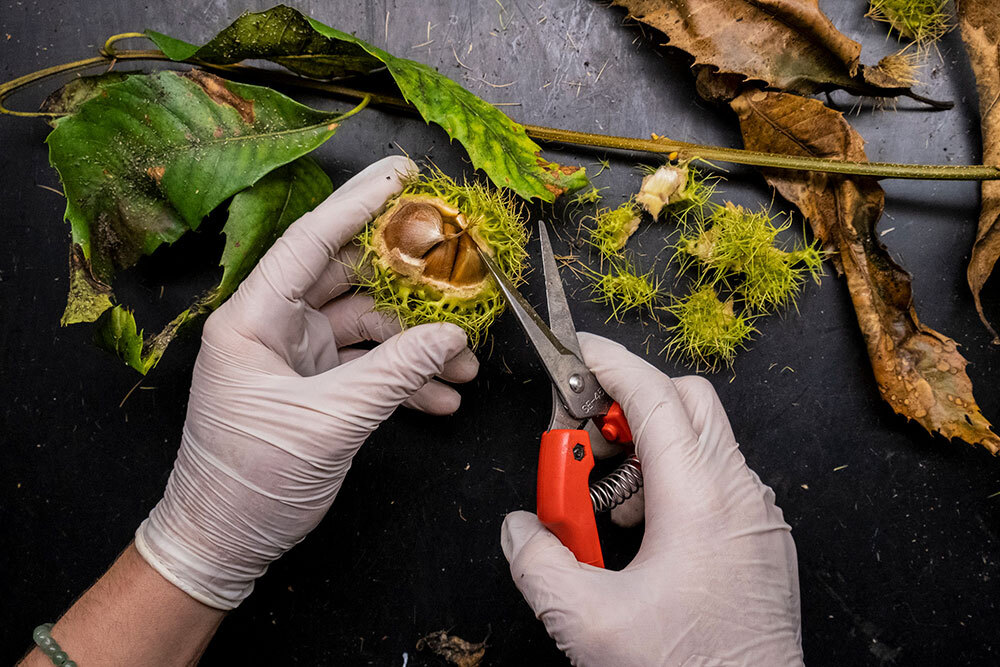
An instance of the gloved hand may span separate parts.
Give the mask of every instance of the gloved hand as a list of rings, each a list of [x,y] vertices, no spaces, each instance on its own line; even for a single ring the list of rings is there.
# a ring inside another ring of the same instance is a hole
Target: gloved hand
[[[373,312],[370,297],[347,295],[354,263],[351,239],[401,186],[399,179],[417,168],[410,160],[395,156],[373,164],[288,228],[228,302],[208,319],[193,376],[190,398],[180,449],[164,497],[137,531],[135,547],[162,576],[201,602],[224,610],[236,607],[252,591],[254,582],[272,561],[304,538],[321,520],[332,503],[358,449],[371,432],[403,402],[433,414],[450,414],[460,406],[457,391],[431,378],[465,383],[475,376],[479,367],[461,328],[445,324],[420,325],[401,333],[393,319]],[[349,346],[367,339],[384,342],[369,352]]]
[[[556,643],[576,665],[672,665],[696,667],[739,665],[797,665],[802,663],[797,565],[794,543],[773,494],[745,464],[723,408],[711,385],[701,377],[671,379],[615,343],[596,336],[579,334],[584,359],[608,393],[621,403],[634,435],[644,477],[645,531],[638,555],[619,573],[577,563],[571,552],[529,512],[513,512],[504,520],[501,539],[514,582]]]

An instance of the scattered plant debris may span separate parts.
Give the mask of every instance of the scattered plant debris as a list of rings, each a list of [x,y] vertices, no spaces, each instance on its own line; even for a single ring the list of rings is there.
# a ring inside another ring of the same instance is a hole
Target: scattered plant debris
[[[459,637],[448,634],[444,629],[427,635],[417,641],[416,646],[418,651],[428,650],[458,667],[479,667],[485,655],[486,647],[485,641],[480,643],[471,643]]]

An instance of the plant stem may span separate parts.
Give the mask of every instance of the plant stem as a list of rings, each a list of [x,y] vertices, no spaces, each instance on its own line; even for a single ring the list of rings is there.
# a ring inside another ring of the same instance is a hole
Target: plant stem
[[[601,135],[529,125],[525,126],[529,136],[544,141],[655,153],[676,153],[683,158],[700,158],[707,161],[720,161],[762,167],[822,172],[882,178],[939,180],[1000,180],[1000,167],[969,165],[933,165],[869,162],[852,162],[812,157],[767,153],[742,149],[724,148],[678,141],[663,137],[652,139],[642,139]]]
[[[940,180],[1000,180],[1000,167],[979,165],[932,165],[842,161],[838,160],[767,153],[683,142],[661,137],[645,139],[588,133],[526,124],[524,129],[531,138],[546,142],[659,154],[677,153],[677,157],[693,158],[771,168],[811,171],[881,178]],[[49,77],[122,61],[143,60],[170,61],[160,50],[134,50],[112,51],[112,44],[118,39],[144,36],[140,33],[125,33],[110,37],[101,56],[50,67],[0,84],[0,113],[19,116],[52,117],[60,114],[8,110],[3,104],[7,97],[24,87]],[[211,70],[269,80],[275,83],[358,100],[368,99],[372,105],[414,113],[416,109],[403,99],[371,93],[334,84],[244,65],[216,65],[191,59],[187,63]]]
[[[39,112],[24,112],[7,109],[3,104],[7,97],[24,87],[41,80],[49,77],[108,64],[112,61],[102,56],[98,56],[82,60],[46,68],[4,83],[0,85],[0,113],[22,117],[56,117],[64,114]]]

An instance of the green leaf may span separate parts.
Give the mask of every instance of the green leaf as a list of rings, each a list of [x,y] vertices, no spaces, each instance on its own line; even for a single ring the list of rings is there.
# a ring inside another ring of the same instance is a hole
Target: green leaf
[[[313,209],[333,192],[333,186],[328,176],[313,159],[304,157],[271,173],[249,188],[234,196],[229,207],[229,215],[222,232],[226,235],[226,244],[220,263],[224,268],[223,276],[212,299],[219,304],[231,295],[267,250],[292,222]]]
[[[345,39],[331,39],[313,29],[308,18],[291,7],[281,5],[263,12],[246,12],[207,43],[200,47],[149,29],[145,33],[171,59],[180,61],[194,58],[211,64],[231,64],[247,59],[269,59],[299,74],[315,78],[326,79],[356,74],[365,74],[383,67],[383,63],[371,55],[348,35],[344,35]]]
[[[95,332],[95,340],[99,346],[119,356],[126,364],[144,375],[158,363],[168,345],[183,327],[196,319],[202,313],[193,307],[182,312],[158,334],[144,341],[143,331],[138,328],[133,312],[122,305],[117,305],[102,314],[98,320]]]
[[[81,246],[73,243],[70,250],[70,260],[69,295],[67,301],[67,305],[61,320],[63,326],[72,323],[95,320],[103,312],[112,306],[112,289],[95,278],[85,257]]]
[[[48,96],[41,106],[42,111],[49,113],[64,114],[74,114],[80,106],[98,94],[103,88],[113,84],[123,82],[130,74],[122,72],[109,72],[102,75],[82,77],[72,80]],[[58,120],[52,120],[52,126],[58,125]]]
[[[588,182],[583,168],[561,166],[539,158],[540,147],[526,135],[523,127],[491,105],[426,65],[393,56],[379,49],[365,45],[385,62],[405,98],[414,105],[426,121],[440,125],[451,139],[457,139],[466,149],[474,167],[483,169],[496,185],[511,189],[527,201],[536,197],[551,203],[564,192],[584,187]]]
[[[198,299],[156,335],[145,339],[131,311],[120,305],[105,312],[97,324],[96,340],[100,346],[117,355],[128,365],[144,375],[157,364],[170,342],[183,330],[222,304],[236,289],[274,242],[292,222],[311,210],[333,192],[331,180],[311,157],[303,157],[268,174],[252,186],[234,196],[230,204],[228,218],[222,231],[226,236],[226,243],[220,263],[224,270],[219,285]]]
[[[540,147],[526,135],[523,127],[494,107],[428,66],[411,60],[396,57],[355,37],[305,16],[293,8],[281,5],[262,12],[244,14],[203,47],[197,47],[153,31],[146,33],[168,57],[177,60],[192,58],[215,64],[230,64],[246,58],[268,59],[301,74],[321,78],[339,75],[345,69],[364,70],[357,63],[385,65],[405,98],[415,106],[425,120],[440,125],[451,139],[456,139],[465,147],[475,167],[483,170],[497,186],[509,188],[525,199],[538,198],[550,202],[563,193],[583,187],[587,184],[585,169],[547,162],[539,157]]]
[[[334,134],[340,115],[308,108],[268,88],[233,83],[200,71],[132,75],[120,82],[97,82],[63,97],[76,112],[57,121],[47,140],[51,164],[58,170],[67,198],[66,218],[71,226],[73,244],[79,248],[76,266],[71,266],[71,289],[63,324],[94,320],[110,303],[110,289],[101,301],[96,285],[110,285],[116,269],[132,266],[138,258],[198,227],[203,217],[229,197],[256,182],[272,170],[310,152]]]

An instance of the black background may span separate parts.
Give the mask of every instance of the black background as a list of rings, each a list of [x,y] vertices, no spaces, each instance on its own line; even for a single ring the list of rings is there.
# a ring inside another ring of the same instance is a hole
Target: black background
[[[932,437],[894,415],[879,398],[843,280],[829,274],[820,286],[808,286],[795,313],[762,321],[760,337],[732,370],[709,375],[726,406],[749,463],[774,490],[798,545],[805,655],[810,664],[996,664],[998,652],[996,574],[1000,505],[998,463],[986,451]],[[499,526],[506,511],[533,506],[536,445],[549,413],[548,385],[514,321],[503,317],[483,355],[479,379],[465,388],[462,410],[445,420],[400,411],[363,448],[328,518],[305,542],[272,566],[248,601],[225,621],[205,657],[204,664],[404,664],[439,664],[414,648],[418,637],[443,628],[475,642],[488,637],[489,664],[558,663],[561,657],[510,581],[499,545]],[[40,120],[0,117],[0,407],[0,663],[14,661],[29,644],[31,628],[60,614],[109,564],[162,493],[181,431],[197,336],[176,341],[161,363],[121,406],[139,376],[91,345],[89,326],[58,327],[65,296],[68,231],[61,196],[38,186],[59,187],[42,142],[48,130]],[[733,115],[698,101],[685,59],[623,21],[623,11],[585,0],[487,0],[366,2],[297,2],[299,9],[401,55],[428,62],[491,102],[520,103],[503,109],[522,122],[633,136],[655,132],[686,140],[739,146]],[[885,182],[889,204],[879,228],[894,255],[912,272],[920,319],[960,341],[984,413],[1000,419],[999,353],[978,321],[963,277],[978,211],[978,187],[971,183],[895,182]],[[106,0],[78,3],[1,0],[0,75],[6,80],[46,66],[90,56],[110,33],[153,28],[201,43],[246,8],[263,9],[269,2],[139,3]],[[852,109],[851,121],[867,139],[870,160],[975,163],[980,142],[973,80],[957,34],[951,34],[927,60],[921,91],[957,102],[954,111],[931,113],[906,100],[896,110]],[[432,159],[452,175],[470,171],[463,152],[439,131],[409,117],[370,110],[351,120],[316,154],[337,185],[376,158],[400,152]],[[220,275],[214,266],[222,245],[218,221],[140,265],[116,290],[153,331]],[[578,327],[615,338],[672,374],[689,372],[661,358],[656,331],[633,322],[618,327],[580,293],[574,309]],[[843,31],[864,44],[865,63],[897,49],[881,27],[863,18],[864,0],[819,3]],[[613,206],[638,188],[637,155],[609,155],[612,169],[594,180]],[[742,204],[768,203],[772,196],[754,170],[733,168],[723,196]],[[663,239],[669,228],[649,223],[635,241],[647,265],[664,266]],[[605,526],[605,549],[622,566],[639,536]],[[535,207],[530,212],[573,231],[579,217],[560,207]],[[554,159],[596,171],[600,152],[551,153]],[[8,102],[29,110],[57,84],[51,80]],[[1000,321],[996,283],[983,294],[987,310]],[[341,103],[301,97],[306,102],[332,109]],[[541,295],[537,273],[523,291]],[[850,110],[855,100],[837,93],[833,100]]]

